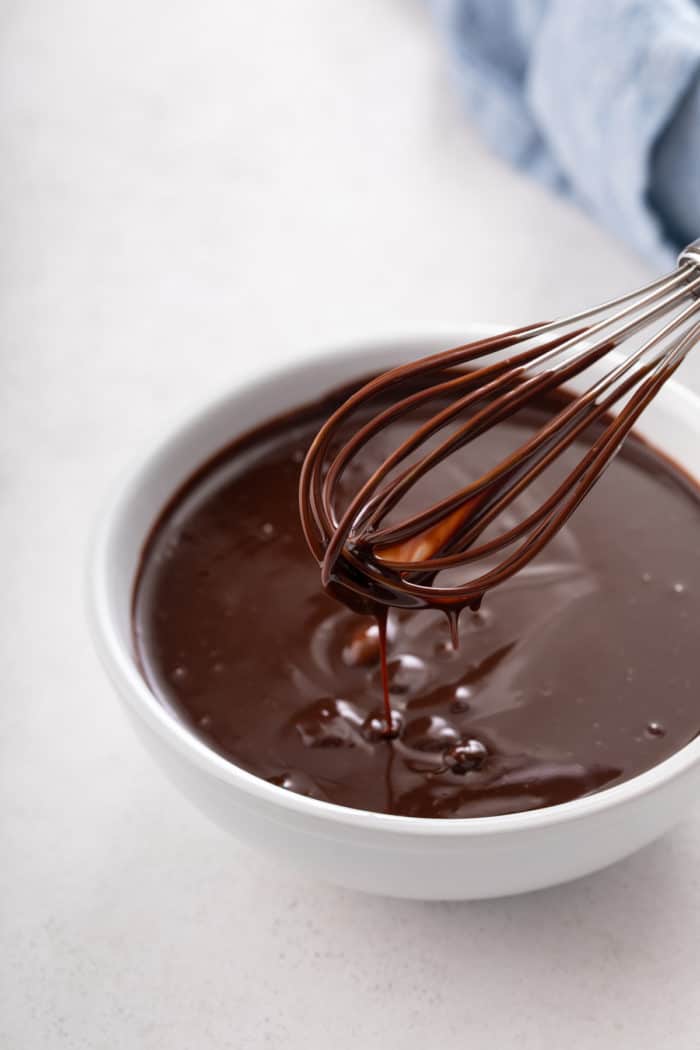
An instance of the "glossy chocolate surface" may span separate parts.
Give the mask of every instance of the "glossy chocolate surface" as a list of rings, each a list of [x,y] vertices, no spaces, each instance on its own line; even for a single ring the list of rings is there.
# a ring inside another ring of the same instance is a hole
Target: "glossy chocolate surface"
[[[459,649],[453,648],[445,616],[435,611],[393,611],[388,615],[391,704],[398,732],[394,739],[384,738],[377,626],[322,592],[318,567],[304,543],[297,507],[298,472],[307,446],[344,393],[338,393],[247,434],[200,471],[165,509],[147,545],[134,600],[134,637],[144,672],[154,692],[215,749],[241,767],[289,790],[364,810],[424,817],[473,817],[521,811],[564,802],[628,779],[674,753],[700,731],[697,628],[700,621],[700,493],[678,469],[634,437],[559,535],[517,576],[487,594],[481,612],[461,614]],[[540,409],[504,422],[487,440],[509,446],[522,439],[552,406],[544,400]],[[435,486],[464,482],[480,473],[466,452],[446,465]],[[364,452],[363,470],[382,459],[382,438]]]

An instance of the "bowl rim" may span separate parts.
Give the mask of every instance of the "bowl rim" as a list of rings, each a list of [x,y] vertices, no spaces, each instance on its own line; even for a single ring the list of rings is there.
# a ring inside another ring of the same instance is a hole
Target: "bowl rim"
[[[185,417],[168,426],[166,434],[133,460],[115,484],[94,525],[88,551],[85,580],[87,618],[93,643],[109,679],[133,712],[187,760],[206,773],[270,807],[337,827],[343,825],[382,833],[443,838],[486,836],[530,831],[584,819],[644,797],[688,772],[700,759],[700,734],[660,763],[622,783],[587,796],[548,807],[503,815],[443,819],[376,813],[294,794],[241,768],[212,749],[156,697],[141,674],[133,652],[123,645],[114,617],[110,582],[111,551],[120,518],[141,486],[143,478],[177,440],[236,398],[250,398],[274,376],[276,382],[304,368],[352,353],[388,351],[443,339],[448,346],[460,332],[474,338],[505,330],[504,325],[473,323],[437,326],[402,334],[380,333],[334,345],[317,346],[270,367],[257,364],[222,394],[203,398]],[[673,378],[664,387],[682,409],[687,419],[700,421],[700,397]]]

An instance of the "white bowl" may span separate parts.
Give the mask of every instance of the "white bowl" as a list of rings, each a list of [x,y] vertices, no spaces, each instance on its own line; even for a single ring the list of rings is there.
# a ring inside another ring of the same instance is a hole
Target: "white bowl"
[[[244,841],[300,868],[312,877],[379,894],[422,899],[470,899],[515,894],[563,882],[600,869],[646,845],[677,822],[700,792],[700,739],[695,739],[667,760],[623,784],[568,803],[529,812],[482,818],[444,820],[385,815],[351,809],[296,795],[250,774],[211,750],[150,692],[135,661],[130,624],[132,586],[144,539],[169,496],[211,454],[254,425],[355,378],[418,355],[464,341],[465,333],[451,333],[363,344],[303,358],[287,368],[246,383],[205,408],[171,434],[126,478],[102,518],[92,548],[89,576],[90,613],[95,642],[106,669],[136,729],[165,772],[200,809]],[[678,385],[670,382],[645,415],[643,433],[691,472],[700,472],[700,400]]]

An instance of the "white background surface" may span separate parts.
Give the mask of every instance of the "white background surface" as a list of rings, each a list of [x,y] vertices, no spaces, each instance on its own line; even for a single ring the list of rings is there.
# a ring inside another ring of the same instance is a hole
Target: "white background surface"
[[[542,1047],[697,1050],[700,1019],[697,948],[700,931],[700,813],[663,841],[608,872],[570,886],[518,899],[467,905],[429,905],[373,899],[303,882],[244,850],[200,817],[165,782],[130,733],[91,650],[83,617],[82,578],[87,527],[113,476],[169,423],[264,360],[285,360],[299,348],[476,319],[527,321],[585,305],[646,278],[645,266],[579,214],[489,157],[464,122],[427,15],[415,0],[276,0],[267,3],[8,0],[1,13],[0,101],[2,248],[1,600],[2,733],[0,1047],[167,1050],[277,1047],[358,1048]]]

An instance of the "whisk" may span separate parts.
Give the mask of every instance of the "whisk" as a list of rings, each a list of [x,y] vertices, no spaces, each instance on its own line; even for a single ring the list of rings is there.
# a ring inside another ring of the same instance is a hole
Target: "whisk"
[[[307,543],[321,566],[323,584],[357,608],[373,612],[386,606],[441,608],[454,617],[465,605],[477,609],[484,593],[522,569],[554,537],[603,473],[639,417],[700,337],[700,243],[698,239],[681,252],[676,270],[640,289],[561,320],[528,326],[417,360],[376,377],[347,399],[319,431],[305,458],[300,479],[300,510]],[[487,431],[593,367],[615,349],[616,355],[603,377],[589,375],[582,393],[561,402],[535,433],[476,480],[419,511],[387,524],[387,518],[428,471]],[[441,407],[395,448],[349,497],[346,471],[361,450],[376,434],[436,398]],[[484,537],[485,531],[517,498],[576,441],[584,442],[581,457],[542,502],[495,536]],[[460,570],[460,579],[447,585],[439,581],[444,570]],[[367,419],[368,406],[380,395],[381,408]],[[352,416],[359,411],[365,420],[352,431]],[[343,505],[339,506],[340,482],[345,476]],[[408,380],[410,393],[399,392]]]

